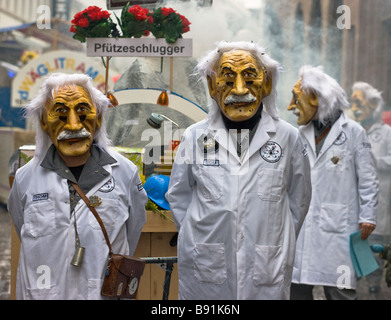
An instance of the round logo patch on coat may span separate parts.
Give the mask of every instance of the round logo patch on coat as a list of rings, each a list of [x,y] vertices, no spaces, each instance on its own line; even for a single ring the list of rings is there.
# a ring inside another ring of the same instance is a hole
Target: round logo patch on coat
[[[99,190],[101,192],[107,193],[112,191],[115,187],[115,184],[114,177],[110,177],[112,178],[106,182]]]
[[[342,145],[347,139],[346,134],[343,132],[341,132],[339,136],[337,138],[334,143],[334,145]]]
[[[282,155],[282,150],[281,146],[277,143],[272,141],[268,141],[260,150],[260,154],[263,159],[268,162],[273,163],[279,161]]]
[[[377,131],[375,131],[369,135],[370,140],[372,140],[374,142],[379,142],[381,139],[382,138],[381,133],[378,129]]]

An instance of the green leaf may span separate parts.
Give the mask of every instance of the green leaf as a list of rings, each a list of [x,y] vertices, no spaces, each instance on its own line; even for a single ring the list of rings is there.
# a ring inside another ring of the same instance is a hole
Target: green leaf
[[[87,41],[86,40],[85,36],[82,35],[78,33],[77,33],[73,35],[73,38],[83,43]]]

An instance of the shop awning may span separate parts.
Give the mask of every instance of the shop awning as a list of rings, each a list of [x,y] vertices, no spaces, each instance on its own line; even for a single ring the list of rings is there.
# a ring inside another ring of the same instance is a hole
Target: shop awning
[[[41,40],[48,43],[52,44],[52,50],[65,49],[77,51],[81,51],[85,48],[80,42],[72,38],[72,34],[69,30],[71,25],[70,22],[55,18],[51,20],[51,25],[50,29],[38,29],[36,22],[23,24],[21,25],[3,28],[0,29],[0,34],[3,33],[17,31],[21,33],[27,37],[33,37]]]

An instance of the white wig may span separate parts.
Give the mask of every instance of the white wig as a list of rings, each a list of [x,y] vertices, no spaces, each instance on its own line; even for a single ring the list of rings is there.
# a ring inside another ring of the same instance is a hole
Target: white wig
[[[36,125],[35,158],[40,163],[43,159],[52,142],[50,137],[46,132],[42,130],[40,123],[46,103],[53,100],[55,92],[64,87],[74,88],[77,86],[81,86],[88,92],[97,111],[98,115],[102,114],[102,124],[100,128],[96,130],[94,137],[94,143],[98,144],[101,148],[105,148],[109,147],[111,143],[107,135],[106,128],[105,128],[103,116],[109,105],[109,99],[101,92],[93,86],[92,78],[84,74],[69,74],[53,73],[43,83],[38,94],[25,108],[26,117],[34,120]]]
[[[278,120],[279,116],[275,105],[277,97],[277,90],[276,90],[279,74],[283,70],[282,65],[266,54],[264,48],[253,42],[247,42],[243,41],[239,42],[230,42],[222,41],[217,43],[217,48],[207,53],[203,58],[202,57],[195,68],[196,72],[201,76],[207,77],[208,76],[213,76],[215,67],[223,53],[239,50],[243,50],[249,52],[256,59],[260,66],[265,68],[267,72],[267,76],[272,79],[272,90],[270,95],[263,99],[264,110],[265,110],[274,118]],[[212,98],[212,102],[210,106],[209,119],[214,118],[219,109],[217,104]]]
[[[322,66],[315,67],[309,66],[304,66],[300,69],[299,74],[302,80],[301,89],[308,95],[311,91],[317,95],[319,104],[317,114],[320,122],[324,123],[328,120],[332,119],[342,110],[349,108],[349,103],[345,92],[335,79],[334,79],[325,73]]]
[[[382,93],[373,87],[369,84],[365,82],[356,82],[352,87],[353,92],[356,91],[362,91],[366,99],[370,102],[376,105],[376,108],[373,113],[373,117],[376,119],[382,118],[381,117],[384,105],[384,101],[382,97]]]

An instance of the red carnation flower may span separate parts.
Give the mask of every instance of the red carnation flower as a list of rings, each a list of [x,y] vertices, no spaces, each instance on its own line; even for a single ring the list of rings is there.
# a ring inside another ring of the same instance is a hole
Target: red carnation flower
[[[163,7],[161,10],[163,16],[167,16],[172,13],[175,13],[176,11],[174,9],[170,8]]]
[[[128,11],[130,13],[137,19],[135,20],[141,21],[146,20],[149,12],[150,11],[146,8],[142,8],[138,5],[136,5],[134,6],[129,8]]]
[[[115,24],[110,18],[110,13],[96,6],[89,6],[88,8],[80,12],[76,13],[72,21],[71,20],[72,25],[69,31],[74,33],[73,38],[78,40],[84,43],[88,37],[101,37],[118,36],[118,31]]]
[[[147,19],[147,21],[149,24],[153,24],[154,22],[154,20],[152,16],[148,16]]]
[[[76,25],[80,27],[85,28],[89,26],[89,22],[87,18],[82,18],[84,19],[80,19]]]
[[[180,18],[182,22],[183,27],[182,32],[184,33],[190,31],[190,29],[189,25],[191,24],[187,18],[185,16],[181,15],[180,14]]]

